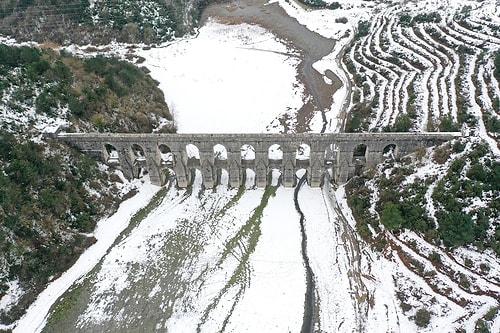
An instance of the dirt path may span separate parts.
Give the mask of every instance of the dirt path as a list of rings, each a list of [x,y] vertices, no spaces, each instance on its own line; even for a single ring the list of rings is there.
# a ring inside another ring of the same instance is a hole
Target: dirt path
[[[302,132],[309,131],[309,123],[313,116],[315,111],[327,112],[332,104],[332,96],[342,83],[336,76],[332,84],[326,84],[323,72],[319,73],[312,68],[312,64],[332,52],[335,43],[334,39],[329,39],[309,30],[294,18],[289,16],[278,3],[267,4],[266,0],[241,0],[225,4],[212,4],[204,12],[201,23],[202,25],[210,18],[226,24],[238,24],[243,23],[256,24],[268,30],[284,41],[292,48],[298,51],[302,60],[298,69],[297,80],[303,84],[305,88],[304,104],[297,114],[297,126],[291,131]],[[324,117],[324,125],[327,125]]]

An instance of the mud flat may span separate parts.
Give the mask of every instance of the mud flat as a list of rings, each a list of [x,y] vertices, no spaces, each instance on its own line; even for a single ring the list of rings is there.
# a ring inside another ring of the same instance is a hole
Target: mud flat
[[[302,132],[309,131],[309,123],[313,116],[315,111],[327,112],[333,102],[332,97],[336,90],[340,88],[343,83],[335,76],[331,84],[326,83],[324,73],[320,73],[312,68],[312,64],[331,53],[335,44],[335,40],[327,38],[309,30],[298,22],[295,18],[288,16],[284,9],[276,2],[272,3],[262,0],[242,0],[224,4],[213,4],[207,7],[203,14],[201,23],[204,24],[209,18],[225,24],[238,24],[245,23],[259,25],[272,33],[282,40],[299,53],[301,60],[296,79],[303,84],[305,88],[304,104],[297,114],[297,127],[291,131]]]

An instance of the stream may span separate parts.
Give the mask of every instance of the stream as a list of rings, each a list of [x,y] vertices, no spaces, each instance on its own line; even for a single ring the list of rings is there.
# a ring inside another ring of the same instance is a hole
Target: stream
[[[306,271],[306,289],[304,307],[304,312],[303,323],[300,332],[303,333],[310,333],[314,332],[314,321],[315,299],[315,282],[313,270],[312,270],[307,253],[307,236],[305,228],[305,218],[300,206],[298,199],[298,194],[302,186],[306,180],[306,174],[299,180],[294,192],[294,201],[295,207],[300,217],[300,228],[302,237],[301,244],[301,251],[304,264]]]

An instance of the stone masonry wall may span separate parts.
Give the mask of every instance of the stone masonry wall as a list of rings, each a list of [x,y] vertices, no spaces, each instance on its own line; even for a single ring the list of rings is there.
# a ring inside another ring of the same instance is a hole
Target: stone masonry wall
[[[128,179],[138,176],[139,168],[145,168],[149,173],[151,182],[158,185],[165,184],[165,168],[171,168],[175,173],[179,187],[187,187],[192,180],[192,170],[198,168],[202,173],[205,187],[215,187],[217,180],[217,169],[224,168],[229,172],[229,185],[234,188],[241,185],[246,168],[252,168],[256,173],[256,186],[264,187],[270,180],[268,175],[272,167],[281,169],[282,175],[281,183],[285,186],[295,186],[295,172],[300,168],[306,168],[310,185],[314,187],[320,186],[325,172],[330,169],[334,181],[340,184],[344,183],[355,174],[357,169],[364,166],[375,165],[383,161],[383,150],[393,147],[393,154],[398,157],[411,153],[419,144],[428,147],[448,141],[461,135],[460,133],[347,133],[301,134],[125,134],[103,133],[59,133],[56,138],[75,146],[83,152],[98,158],[106,164],[111,160],[106,145],[114,147],[118,154],[117,165]],[[297,149],[302,144],[306,144],[311,148],[309,161],[297,161],[295,157]],[[241,157],[241,147],[247,144],[255,149],[255,161],[243,161]],[[269,148],[275,144],[280,145],[283,155],[282,161],[269,161]],[[160,145],[169,148],[176,161],[171,165],[161,160]],[[227,162],[214,158],[214,147],[218,143],[227,149]],[[186,149],[187,144],[194,144],[199,150],[200,160],[189,160]],[[139,161],[132,148],[139,148],[144,154],[145,161]],[[361,144],[366,148],[361,156],[354,156]]]

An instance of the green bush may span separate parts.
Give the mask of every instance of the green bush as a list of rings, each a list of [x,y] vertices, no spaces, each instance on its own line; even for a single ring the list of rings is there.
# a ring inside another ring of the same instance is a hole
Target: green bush
[[[430,322],[430,318],[431,316],[430,312],[425,309],[418,309],[416,313],[414,319],[417,326],[422,327],[427,327]]]
[[[360,37],[368,36],[370,31],[371,23],[368,21],[360,21],[358,24],[358,32],[357,36]]]
[[[474,238],[474,230],[475,232],[474,224],[471,217],[460,212],[454,211],[448,212],[438,211],[436,215],[439,222],[439,227],[438,232],[446,247],[458,247],[473,242]]]
[[[336,2],[328,3],[322,0],[300,0],[300,2],[306,5],[310,6],[314,8],[325,8],[333,10],[340,8],[342,8],[341,7],[340,3]]]
[[[437,12],[432,12],[430,13],[421,13],[417,15],[413,18],[413,22],[418,23],[437,23],[441,22],[442,19],[440,14]]]
[[[467,177],[473,180],[480,181],[478,182],[483,182],[487,181],[488,174],[484,168],[481,164],[473,164],[467,172]]]
[[[413,20],[412,16],[407,13],[404,13],[400,15],[399,19],[399,23],[404,26],[412,26]]]
[[[500,50],[494,53],[494,63],[495,67],[494,72],[494,76],[498,79],[496,80],[500,80]]]
[[[484,320],[480,319],[478,320],[477,320],[474,331],[474,333],[490,333],[490,331],[487,324]]]
[[[458,123],[454,122],[452,118],[448,116],[441,118],[441,120],[439,126],[439,130],[443,132],[455,132],[460,131],[460,126]]]
[[[411,129],[412,123],[410,118],[408,114],[399,114],[396,119],[393,129],[394,132],[407,132]]]
[[[385,206],[380,214],[380,222],[389,230],[395,230],[400,228],[404,220],[399,209],[399,205],[388,202]]]

